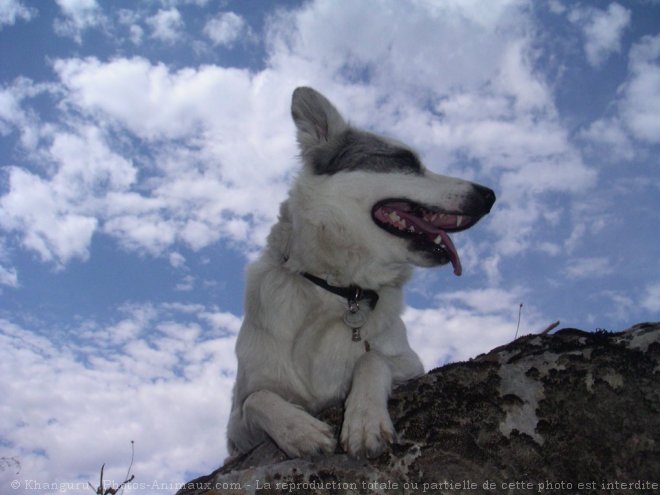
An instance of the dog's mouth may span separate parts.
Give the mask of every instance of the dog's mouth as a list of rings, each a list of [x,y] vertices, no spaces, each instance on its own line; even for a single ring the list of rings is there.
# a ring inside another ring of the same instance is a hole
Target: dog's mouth
[[[404,199],[385,199],[375,204],[372,210],[372,217],[377,225],[392,234],[412,240],[414,248],[431,253],[438,263],[443,264],[451,262],[455,275],[460,276],[462,272],[462,268],[460,258],[448,232],[458,232],[469,228],[476,224],[480,217],[442,211],[436,208],[420,204]]]

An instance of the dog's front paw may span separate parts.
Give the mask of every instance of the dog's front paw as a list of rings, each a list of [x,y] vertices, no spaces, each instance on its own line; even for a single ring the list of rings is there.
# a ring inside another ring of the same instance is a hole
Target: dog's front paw
[[[273,439],[289,458],[308,457],[312,457],[324,454],[328,455],[334,453],[336,445],[333,428],[327,424],[317,419],[300,409],[296,408],[292,412],[282,423],[277,429],[277,433],[273,434]]]
[[[370,407],[366,404],[354,405],[348,404],[346,410],[341,435],[341,446],[350,456],[358,458],[365,456],[371,458],[379,457],[387,449],[389,445],[396,442],[396,433],[388,412],[386,408]]]

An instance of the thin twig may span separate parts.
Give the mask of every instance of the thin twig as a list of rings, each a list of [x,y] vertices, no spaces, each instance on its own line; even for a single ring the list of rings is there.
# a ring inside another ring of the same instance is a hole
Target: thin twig
[[[134,460],[134,442],[132,439],[131,444],[132,450],[131,461],[126,475],[126,479],[116,488],[110,486],[103,491],[104,483],[104,472],[105,462],[101,468],[100,479],[98,488],[94,488],[94,487],[89,481],[88,483],[89,487],[99,495],[117,495],[117,492],[121,492],[120,495],[123,495],[123,491],[126,484],[132,482],[136,475],[130,475],[130,471],[131,471]]]
[[[128,468],[127,473],[125,478],[129,483],[134,477],[134,475],[129,479],[130,472],[134,461],[134,442],[135,441],[131,440],[131,446],[132,452],[130,464]],[[123,495],[124,486],[126,482],[126,481],[122,484],[121,489],[121,495]]]
[[[516,331],[514,338],[515,341],[517,338],[518,333],[520,325],[522,308],[523,307],[523,303],[520,303],[519,308],[518,321]]]

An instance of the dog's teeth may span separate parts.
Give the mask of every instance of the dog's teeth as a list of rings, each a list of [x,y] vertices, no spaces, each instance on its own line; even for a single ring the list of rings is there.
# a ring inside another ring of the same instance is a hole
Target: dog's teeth
[[[396,212],[391,212],[388,216],[393,225],[397,226],[403,221],[398,215]]]
[[[439,234],[434,240],[434,243],[437,245],[441,245],[442,243],[442,238]]]
[[[460,227],[463,221],[463,216],[459,215],[458,214],[456,221],[456,227]]]

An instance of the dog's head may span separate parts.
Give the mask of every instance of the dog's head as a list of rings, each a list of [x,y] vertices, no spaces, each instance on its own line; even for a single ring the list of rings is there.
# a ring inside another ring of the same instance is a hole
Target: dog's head
[[[322,95],[311,88],[301,87],[293,92],[292,111],[304,165],[298,184],[298,193],[305,198],[303,203],[291,206],[306,210],[292,213],[320,227],[336,249],[348,249],[358,245],[381,263],[410,263],[421,266],[452,264],[457,276],[462,270],[459,256],[449,234],[470,228],[489,212],[495,201],[493,190],[474,183],[433,173],[425,168],[416,154],[404,144],[349,126],[333,105]]]

